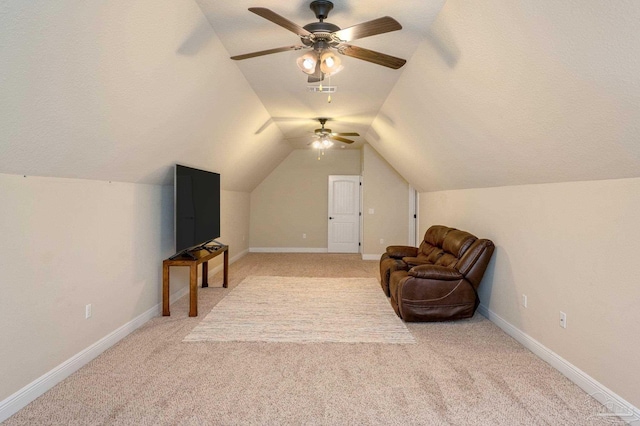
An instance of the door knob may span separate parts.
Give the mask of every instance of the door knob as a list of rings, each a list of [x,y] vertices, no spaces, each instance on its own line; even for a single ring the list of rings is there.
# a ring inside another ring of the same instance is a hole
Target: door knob
[[[335,219],[333,217],[329,217],[330,220]]]

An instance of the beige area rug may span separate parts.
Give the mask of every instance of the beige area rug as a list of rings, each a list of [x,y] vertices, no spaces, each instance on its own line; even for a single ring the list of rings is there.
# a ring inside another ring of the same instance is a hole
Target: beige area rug
[[[324,342],[412,344],[416,341],[405,325],[396,315],[375,278],[344,278],[249,276],[220,301],[183,341],[188,342],[217,341],[236,341],[316,343]]]

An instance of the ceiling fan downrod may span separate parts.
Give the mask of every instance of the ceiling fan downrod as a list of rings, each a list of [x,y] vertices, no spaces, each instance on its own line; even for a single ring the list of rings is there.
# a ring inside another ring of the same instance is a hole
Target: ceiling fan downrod
[[[329,13],[333,8],[333,2],[326,0],[316,0],[311,2],[310,8],[315,14],[317,19],[322,23],[327,18]]]

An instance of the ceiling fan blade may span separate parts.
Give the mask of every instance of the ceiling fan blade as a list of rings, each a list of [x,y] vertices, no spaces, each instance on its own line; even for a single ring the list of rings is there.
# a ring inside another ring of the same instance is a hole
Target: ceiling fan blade
[[[354,132],[348,132],[346,133],[333,133],[330,135],[335,136],[361,136],[358,133]]]
[[[233,60],[241,60],[256,57],[287,51],[294,50],[300,50],[308,47],[301,45],[293,45],[289,46],[271,49],[256,52],[245,54],[233,56],[230,58]]]
[[[359,24],[334,32],[333,35],[346,42],[353,40],[402,29],[401,24],[391,17],[386,16],[377,19]]]
[[[330,136],[331,139],[335,140],[348,144],[355,143],[353,142],[355,141],[351,140],[337,136]]]
[[[401,68],[406,62],[406,60],[378,52],[367,49],[344,43],[338,46],[338,52],[345,55],[380,65],[395,69]]]
[[[266,8],[258,7],[252,7],[248,9],[248,10],[278,25],[296,34],[301,37],[308,36],[312,34],[302,27],[274,12]]]

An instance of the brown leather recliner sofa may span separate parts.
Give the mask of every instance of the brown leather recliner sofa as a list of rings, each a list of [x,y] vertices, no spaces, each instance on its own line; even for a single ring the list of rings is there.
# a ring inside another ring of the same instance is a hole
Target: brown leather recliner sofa
[[[439,225],[428,228],[420,247],[400,246],[388,246],[380,261],[381,285],[398,316],[405,321],[441,321],[472,317],[479,303],[477,290],[495,248],[494,244],[489,239],[480,239],[467,232]]]

